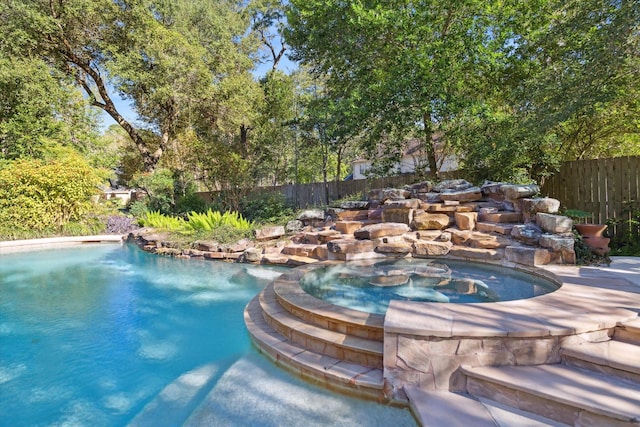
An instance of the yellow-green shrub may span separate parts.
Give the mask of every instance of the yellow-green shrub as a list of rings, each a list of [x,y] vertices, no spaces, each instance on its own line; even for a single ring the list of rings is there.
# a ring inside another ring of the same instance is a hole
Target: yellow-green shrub
[[[50,160],[28,159],[19,159],[0,164],[0,221],[5,229],[13,228],[23,230],[60,230],[70,221],[77,221],[92,209],[91,196],[99,194],[98,185],[104,181],[105,175],[103,171],[92,168],[82,156],[71,150],[63,150]]]

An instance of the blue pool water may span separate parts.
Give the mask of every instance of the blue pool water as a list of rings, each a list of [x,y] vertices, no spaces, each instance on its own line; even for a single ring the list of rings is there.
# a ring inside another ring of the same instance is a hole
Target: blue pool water
[[[182,425],[206,400],[219,418],[216,422],[206,410],[200,409],[199,417],[186,425],[296,425],[303,422],[307,425],[341,424],[320,415],[330,408],[350,425],[383,425],[385,417],[401,421],[400,425],[415,425],[407,411],[381,407],[372,403],[338,396],[306,384],[282,372],[253,352],[243,323],[243,307],[277,272],[275,268],[195,260],[184,261],[147,254],[132,246],[96,245],[86,247],[4,255],[0,256],[0,426],[53,426]],[[287,402],[285,413],[280,400],[289,394],[302,396],[305,402]],[[362,424],[349,417],[360,412]]]

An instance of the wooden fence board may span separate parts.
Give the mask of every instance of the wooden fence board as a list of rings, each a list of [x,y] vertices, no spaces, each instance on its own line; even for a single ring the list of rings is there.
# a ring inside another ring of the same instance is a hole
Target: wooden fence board
[[[562,208],[583,210],[594,214],[588,222],[606,223],[608,219],[616,219],[620,223],[608,229],[609,235],[618,237],[629,236],[633,239],[640,240],[640,232],[637,227],[629,227],[628,220],[634,219],[629,211],[630,206],[640,207],[640,156],[607,159],[585,160],[565,163],[561,166],[560,171],[546,181],[542,190],[543,194],[560,200]]]

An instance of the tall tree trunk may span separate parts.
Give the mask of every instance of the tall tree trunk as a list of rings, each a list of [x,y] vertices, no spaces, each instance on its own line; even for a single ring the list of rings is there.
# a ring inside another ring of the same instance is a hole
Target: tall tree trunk
[[[433,177],[437,179],[439,175],[435,153],[435,149],[433,141],[433,127],[430,113],[424,113],[423,117],[425,138],[424,145],[426,151],[429,168],[431,173]]]

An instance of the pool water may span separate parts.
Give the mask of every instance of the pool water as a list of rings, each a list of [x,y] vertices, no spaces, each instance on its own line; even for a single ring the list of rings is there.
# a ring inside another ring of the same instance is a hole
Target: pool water
[[[252,350],[243,320],[243,307],[281,270],[259,266],[195,260],[186,261],[155,256],[128,245],[93,245],[71,248],[0,256],[0,426],[51,426],[183,425],[192,413],[198,413],[203,425],[287,425],[286,418],[266,418],[258,424],[260,406],[253,403],[257,396],[273,404],[270,410],[275,411],[289,386],[318,397],[319,406],[346,405],[345,413],[386,411],[392,419],[405,419],[404,425],[415,425],[406,410],[393,409],[336,395],[304,383],[281,372]],[[279,385],[277,390],[264,389],[251,391],[251,378],[243,377],[242,372],[250,373],[252,368],[265,384]],[[212,422],[211,413],[201,407],[204,401],[217,402],[219,420]],[[321,425],[316,411],[304,410],[307,425]],[[233,396],[234,407],[230,407],[224,396]],[[296,413],[295,405],[288,403],[289,412]],[[196,419],[187,425],[200,425]]]
[[[370,313],[385,314],[391,300],[448,303],[477,303],[507,301],[530,298],[555,291],[560,287],[549,280],[513,269],[492,265],[449,260],[415,259],[392,259],[344,263],[320,267],[305,274],[300,281],[301,286],[307,293],[336,305]]]

